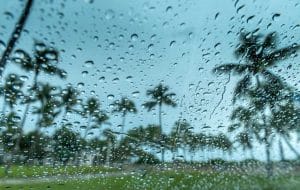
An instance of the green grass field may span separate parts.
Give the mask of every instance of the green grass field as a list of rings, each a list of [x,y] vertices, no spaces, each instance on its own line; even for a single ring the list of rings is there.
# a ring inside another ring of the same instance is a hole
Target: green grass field
[[[0,166],[0,179],[6,177],[13,178],[35,177],[52,176],[63,175],[88,174],[103,173],[107,172],[118,171],[118,169],[114,168],[110,168],[99,166],[63,166],[59,167],[37,166],[13,166],[10,168],[9,175],[5,177],[4,167],[5,166]]]
[[[137,189],[146,190],[157,190],[162,189],[171,190],[182,189],[186,190],[199,189],[206,189],[235,190],[233,189],[258,190],[262,189],[265,190],[300,190],[300,175],[293,175],[289,174],[273,177],[271,180],[262,175],[242,175],[230,173],[202,172],[193,171],[187,172],[163,171],[165,172],[153,172],[144,176],[139,174],[119,177],[103,177],[86,180],[77,179],[64,181],[48,182],[40,182],[12,185],[0,185],[0,189],[10,189],[15,190],[19,189],[28,190],[40,190],[44,189],[63,190],[73,189],[88,190],[92,190],[109,189],[116,190],[120,189],[125,190],[133,190]]]

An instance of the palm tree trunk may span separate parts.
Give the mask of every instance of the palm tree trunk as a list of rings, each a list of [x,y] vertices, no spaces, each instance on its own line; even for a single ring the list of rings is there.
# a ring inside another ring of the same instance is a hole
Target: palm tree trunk
[[[35,68],[34,74],[33,85],[33,90],[36,90],[37,88],[37,84],[39,72],[39,68]]]
[[[121,140],[123,140],[124,136],[125,120],[126,119],[125,115],[126,117],[126,112],[124,111],[122,115],[122,120],[121,133],[122,133],[121,136]]]
[[[271,147],[271,143],[269,137],[270,135],[269,130],[266,126],[265,131],[265,146],[266,154],[266,158],[267,164],[266,162],[267,177],[270,178],[273,174],[273,168],[271,158],[271,153],[270,151]]]
[[[184,144],[183,149],[184,159],[185,163],[187,160],[186,155],[187,157],[186,152],[186,146]]]
[[[21,139],[23,135],[23,130],[27,116],[29,109],[30,104],[28,103],[25,108],[22,119],[20,125],[20,133],[16,141],[15,150],[14,148],[14,153],[17,153],[20,149],[20,145]]]
[[[279,143],[278,141],[279,149],[280,157],[281,161],[284,161],[285,159],[283,147],[281,139],[280,138],[282,137],[279,137]]]
[[[5,95],[4,93],[3,103],[2,112],[5,117],[6,106],[7,106],[5,99]]]
[[[60,127],[61,127],[66,124],[64,122],[66,119],[68,111],[65,111],[62,117],[62,119],[60,123]]]
[[[283,136],[282,136],[286,143],[289,147],[294,153],[299,159],[300,157],[300,155],[297,151],[292,145],[289,140],[284,134]]]
[[[89,129],[90,130],[91,116],[90,114],[88,117],[88,121],[86,131],[85,129],[84,139],[86,139]]]
[[[0,76],[2,76],[2,73],[5,67],[7,61],[13,50],[16,43],[20,37],[22,31],[30,13],[31,8],[33,3],[33,0],[28,0],[22,13],[19,19],[19,20],[15,26],[16,26],[7,44],[7,46],[5,50],[2,55],[0,62]]]
[[[265,114],[263,110],[261,111],[263,123],[265,128],[265,134],[264,141],[265,143],[266,159],[267,164],[266,162],[267,177],[270,178],[273,174],[273,168],[271,158],[271,151],[270,153],[271,143],[269,138],[271,134],[271,132],[269,126],[267,126],[267,123]],[[257,87],[258,89],[260,86],[260,82],[259,77],[260,76],[256,75]]]
[[[110,161],[111,147],[112,145],[110,144],[112,144],[110,139],[109,138],[107,146],[106,159],[105,164],[108,168],[110,165]]]
[[[191,154],[190,162],[193,163],[194,161],[195,152],[194,150]]]
[[[164,160],[165,148],[163,144],[165,144],[161,141],[163,141],[162,137],[163,139],[162,124],[162,104],[163,103],[159,102],[159,124],[161,135],[161,140],[160,138],[161,142],[160,141],[161,149],[161,161],[164,162]]]
[[[162,134],[162,103],[159,103],[159,126]]]
[[[176,157],[176,150],[174,148],[172,151],[172,161],[174,161]]]
[[[251,157],[252,160],[256,159],[255,158],[253,150],[253,148],[249,149]]]

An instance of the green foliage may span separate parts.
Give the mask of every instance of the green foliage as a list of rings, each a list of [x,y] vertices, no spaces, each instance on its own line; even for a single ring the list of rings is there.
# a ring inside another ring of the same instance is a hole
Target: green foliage
[[[34,163],[35,160],[37,160],[41,163],[42,161],[47,155],[48,154],[47,145],[49,145],[49,139],[39,132],[38,131],[34,131],[22,136],[20,142],[20,150],[23,155],[24,157],[25,155],[24,161],[28,163]]]
[[[62,128],[57,130],[53,136],[53,142],[54,140],[53,149],[54,155],[56,159],[57,160],[61,162],[62,162],[65,166],[70,159],[71,159],[75,160],[78,155],[75,153],[79,152],[81,146],[80,145],[79,134],[76,133],[67,128],[68,127],[63,126]]]

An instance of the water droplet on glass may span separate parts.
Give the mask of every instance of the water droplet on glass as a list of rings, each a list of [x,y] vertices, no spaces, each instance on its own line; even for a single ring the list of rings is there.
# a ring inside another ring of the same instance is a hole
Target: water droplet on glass
[[[138,37],[138,35],[136,34],[132,34],[131,37],[132,42],[133,41],[137,41]]]
[[[113,10],[111,9],[109,9],[105,11],[105,18],[108,20],[113,19],[115,16],[115,14]]]
[[[136,91],[132,92],[132,94],[133,97],[137,97],[141,94],[140,93],[139,91]]]
[[[169,47],[173,47],[176,43],[176,41],[171,41],[169,45],[171,46]]]
[[[279,18],[281,14],[279,13],[275,13],[272,17],[273,22],[274,21],[278,18]]]
[[[113,100],[114,99],[114,95],[112,94],[110,94],[107,96],[108,100]]]
[[[85,60],[84,66],[88,68],[92,67],[94,65],[94,61],[90,60],[86,61]]]
[[[78,89],[79,88],[80,88],[84,87],[84,83],[80,82],[77,84]]]
[[[172,9],[172,6],[168,6],[166,9],[166,11],[167,13],[172,11],[173,7]]]
[[[82,71],[82,75],[84,78],[87,74],[88,76],[88,71]]]

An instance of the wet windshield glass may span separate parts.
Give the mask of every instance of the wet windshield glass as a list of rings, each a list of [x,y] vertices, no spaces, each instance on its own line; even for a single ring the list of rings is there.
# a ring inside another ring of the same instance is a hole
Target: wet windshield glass
[[[216,0],[199,1],[195,0],[153,1],[141,0],[137,1],[72,0],[55,1],[51,0],[0,0],[0,188],[19,189],[204,189],[299,189],[300,127],[299,55],[300,45],[300,1]]]

